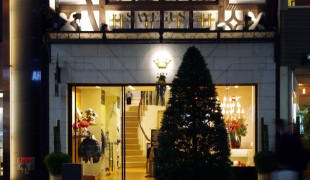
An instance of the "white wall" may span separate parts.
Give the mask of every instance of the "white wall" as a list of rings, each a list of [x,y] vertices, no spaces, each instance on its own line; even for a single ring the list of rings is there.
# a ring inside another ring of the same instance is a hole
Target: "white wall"
[[[56,44],[52,45],[52,51],[50,67],[50,129],[55,125],[55,119],[60,119],[62,123],[63,132],[67,132],[66,128],[67,122],[67,104],[66,100],[67,92],[67,83],[100,83],[104,84],[117,83],[155,83],[157,74],[155,65],[153,61],[156,57],[157,51],[164,50],[168,52],[168,55],[172,60],[167,69],[168,71],[167,83],[171,83],[175,75],[182,60],[183,55],[189,46],[194,45],[199,48],[207,63],[213,79],[216,84],[230,83],[253,84],[258,84],[257,121],[263,116],[269,127],[269,140],[272,151],[275,144],[275,133],[275,73],[274,53],[273,43],[242,43],[232,44],[131,44],[117,45],[95,44],[88,45],[72,44]],[[59,63],[61,71],[60,97],[54,97],[54,77],[57,55],[58,53]],[[67,133],[62,133],[62,147],[65,151],[67,147]],[[52,134],[50,134],[50,148],[52,151]],[[256,142],[260,142],[259,138]]]

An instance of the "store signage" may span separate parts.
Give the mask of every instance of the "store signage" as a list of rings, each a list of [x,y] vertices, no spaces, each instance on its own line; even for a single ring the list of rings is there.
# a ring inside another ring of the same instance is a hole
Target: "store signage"
[[[41,81],[41,71],[39,70],[34,70],[32,73],[32,81]]]
[[[17,157],[17,170],[21,170],[23,174],[29,174],[30,172],[30,170],[35,170],[35,158],[33,157]]]

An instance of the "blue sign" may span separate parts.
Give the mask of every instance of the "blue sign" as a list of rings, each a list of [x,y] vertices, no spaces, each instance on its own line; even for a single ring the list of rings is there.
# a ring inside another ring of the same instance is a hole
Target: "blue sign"
[[[32,81],[41,81],[41,71],[40,70],[36,70],[32,72]]]

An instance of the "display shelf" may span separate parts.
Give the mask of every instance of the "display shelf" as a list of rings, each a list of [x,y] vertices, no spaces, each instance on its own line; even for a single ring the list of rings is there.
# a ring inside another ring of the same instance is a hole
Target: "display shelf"
[[[252,153],[252,149],[231,149],[231,157],[249,157]]]
[[[250,166],[253,165],[253,149],[231,149],[231,154],[230,159],[233,161],[238,161],[242,162],[246,164],[246,166]]]

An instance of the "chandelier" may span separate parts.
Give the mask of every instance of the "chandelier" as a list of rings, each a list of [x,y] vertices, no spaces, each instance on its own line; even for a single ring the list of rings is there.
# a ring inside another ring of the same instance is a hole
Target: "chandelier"
[[[236,118],[238,119],[242,117],[242,114],[244,114],[244,109],[241,104],[239,100],[241,97],[242,96],[237,96],[237,94],[232,96],[229,95],[229,87],[224,88],[227,90],[227,96],[224,96],[221,102],[221,105],[222,113],[224,117],[224,119],[232,119]],[[235,86],[236,90],[238,87],[239,86]]]

